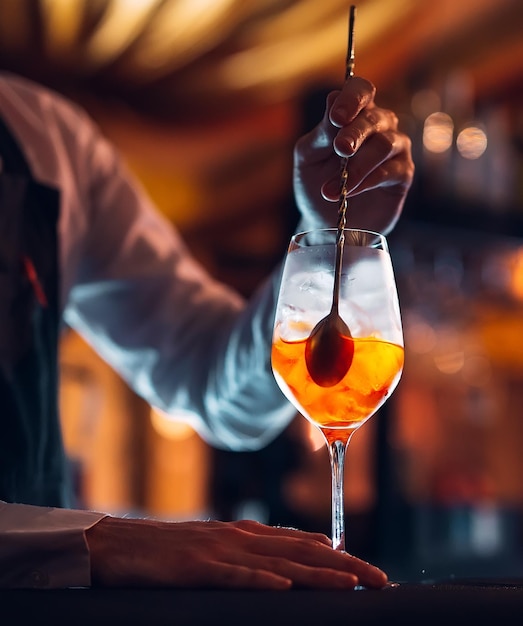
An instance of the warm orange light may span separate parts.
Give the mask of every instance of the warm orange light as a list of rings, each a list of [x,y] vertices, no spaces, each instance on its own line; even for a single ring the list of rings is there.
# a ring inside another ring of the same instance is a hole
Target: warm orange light
[[[173,441],[182,441],[188,439],[194,435],[194,430],[189,425],[182,421],[174,419],[156,410],[152,409],[150,415],[151,423],[156,433],[166,439]]]
[[[510,289],[514,298],[523,301],[523,247],[514,252],[513,260],[510,284]]]
[[[433,153],[442,153],[446,151],[451,147],[453,139],[454,124],[452,119],[448,114],[441,112],[436,112],[427,117],[424,124],[423,139],[423,144],[426,150]]]
[[[326,445],[325,439],[319,428],[310,422],[307,421],[308,431],[308,439],[312,450],[315,451]]]
[[[433,327],[427,322],[421,319],[415,321],[405,329],[407,336],[407,345],[411,351],[420,354],[426,354],[434,350],[437,344],[437,335]]]
[[[474,126],[469,126],[460,131],[457,138],[456,143],[457,148],[462,157],[471,160],[477,159],[483,154],[487,147],[487,137],[485,132],[480,127]]]

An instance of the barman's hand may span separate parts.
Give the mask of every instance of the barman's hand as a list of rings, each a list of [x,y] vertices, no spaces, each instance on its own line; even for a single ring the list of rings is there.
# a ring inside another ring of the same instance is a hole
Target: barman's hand
[[[205,521],[175,522],[177,523],[106,517],[88,530],[86,535],[91,557],[92,584],[96,586],[113,587],[122,586],[196,588],[221,588],[282,590],[294,587],[325,589],[353,589],[357,584],[380,589],[387,583],[387,576],[379,569],[346,553],[334,551],[325,535],[268,526],[252,521],[229,522]]]
[[[409,138],[398,130],[398,121],[394,112],[377,107],[374,101],[376,88],[368,81],[359,77],[351,77],[345,83],[341,91],[329,94],[324,118],[316,128],[298,141],[295,150],[294,183],[296,199],[306,228],[335,226],[338,214],[337,202],[340,196],[340,157],[348,157],[348,188],[350,201],[347,216],[347,226],[363,228],[378,231],[385,234],[391,230],[400,215],[406,195],[413,179],[414,165],[411,156],[411,144]]]

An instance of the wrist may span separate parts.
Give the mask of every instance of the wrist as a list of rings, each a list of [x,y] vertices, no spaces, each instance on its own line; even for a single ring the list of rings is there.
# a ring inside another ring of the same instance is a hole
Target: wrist
[[[89,552],[90,562],[91,586],[106,586],[110,584],[108,580],[108,574],[110,574],[111,564],[114,563],[122,549],[126,534],[122,522],[125,524],[126,520],[107,516],[85,531],[85,536]]]

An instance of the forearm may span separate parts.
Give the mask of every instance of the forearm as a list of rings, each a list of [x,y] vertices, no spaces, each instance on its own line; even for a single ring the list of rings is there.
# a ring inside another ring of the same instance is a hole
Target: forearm
[[[270,355],[274,305],[279,285],[279,271],[274,275],[247,306],[231,291],[216,283],[185,254],[175,235],[164,232],[164,237],[174,237],[177,251],[168,258],[157,258],[151,243],[150,257],[142,253],[140,269],[143,275],[140,279],[108,280],[76,288],[66,315],[67,322],[79,331],[137,392],[159,409],[185,419],[212,445],[238,449],[258,449],[277,435],[289,422],[295,413],[278,389],[271,370]]]
[[[281,273],[279,267],[260,288],[238,316],[229,333],[223,335],[212,358],[213,368],[205,386],[203,414],[213,435],[233,449],[256,449],[266,445],[278,435],[289,423],[296,411],[285,398],[278,387],[271,368],[271,345],[275,305],[278,293]],[[207,411],[212,407],[215,411]]]

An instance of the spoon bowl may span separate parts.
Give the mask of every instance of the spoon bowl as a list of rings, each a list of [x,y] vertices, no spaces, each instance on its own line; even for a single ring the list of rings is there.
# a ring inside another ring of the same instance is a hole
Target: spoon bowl
[[[307,340],[305,348],[305,359],[308,371],[313,381],[321,387],[331,387],[339,383],[349,370],[352,363],[354,352],[354,343],[349,328],[340,316],[335,306],[328,315],[317,323]]]
[[[321,387],[332,387],[342,380],[351,366],[354,353],[354,344],[350,330],[339,314],[339,297],[345,238],[344,216],[337,230],[334,281],[331,309],[329,313],[315,325],[306,342],[305,349],[305,361],[309,374],[314,382]],[[346,197],[342,205],[346,208]]]

